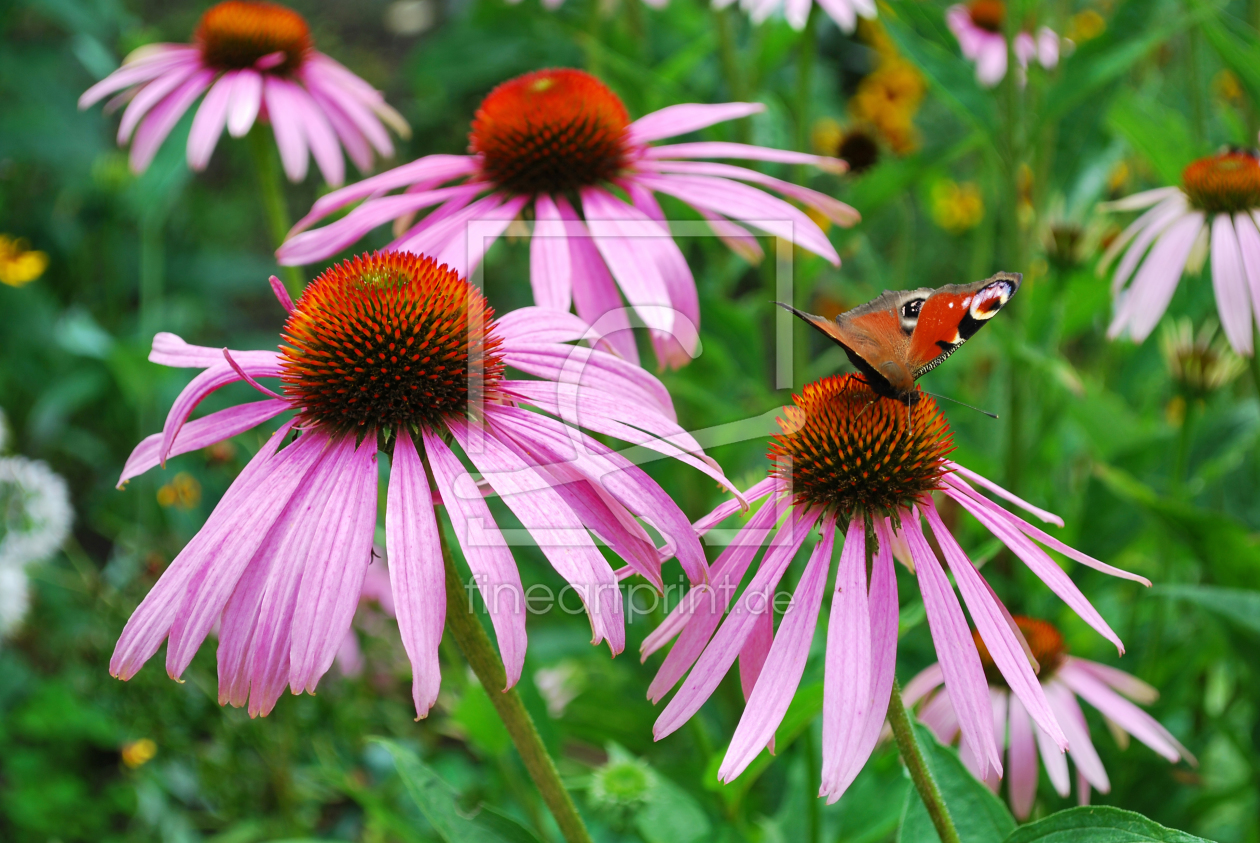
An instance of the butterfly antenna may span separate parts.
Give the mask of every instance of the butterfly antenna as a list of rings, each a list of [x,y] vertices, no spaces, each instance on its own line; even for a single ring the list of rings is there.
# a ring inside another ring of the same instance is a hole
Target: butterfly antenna
[[[926,390],[921,390],[926,394],[935,398],[947,400],[978,412],[993,419],[999,419],[998,414],[983,410],[954,398],[940,394],[929,392]]]

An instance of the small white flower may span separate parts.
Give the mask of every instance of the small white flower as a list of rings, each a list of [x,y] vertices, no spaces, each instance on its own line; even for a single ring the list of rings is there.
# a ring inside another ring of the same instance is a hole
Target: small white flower
[[[20,566],[0,566],[0,639],[8,637],[19,627],[29,607],[29,595],[27,575]]]
[[[27,564],[48,558],[59,548],[68,534],[73,518],[68,490],[64,481],[43,462],[19,457],[0,458],[0,568],[19,568]]]

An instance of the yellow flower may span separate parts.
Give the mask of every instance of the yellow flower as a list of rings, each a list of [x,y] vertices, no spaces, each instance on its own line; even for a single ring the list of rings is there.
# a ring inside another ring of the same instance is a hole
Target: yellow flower
[[[842,126],[835,120],[828,117],[817,119],[811,130],[811,142],[815,152],[821,155],[834,155],[844,134]]]
[[[30,250],[28,241],[12,238],[7,235],[0,234],[0,282],[13,287],[20,287],[40,277],[48,266],[48,257],[44,252]]]
[[[1238,77],[1228,69],[1222,69],[1212,78],[1212,88],[1217,97],[1226,101],[1236,103],[1243,99],[1244,93]]]
[[[944,179],[935,183],[931,189],[931,215],[935,223],[948,232],[957,234],[973,228],[981,222],[984,216],[984,203],[978,187],[974,182],[957,183],[951,180]]]
[[[1102,34],[1106,28],[1106,23],[1104,19],[1096,10],[1086,9],[1073,16],[1070,21],[1066,36],[1069,40],[1079,43],[1095,38]]]
[[[156,755],[157,749],[155,742],[147,738],[143,738],[124,745],[121,750],[122,761],[128,767],[134,769],[139,767],[151,760]]]
[[[914,65],[898,57],[884,60],[876,70],[862,79],[849,105],[851,115],[857,120],[872,124],[897,154],[907,154],[917,147],[919,139],[912,122],[925,94],[926,84],[923,75]]]
[[[199,504],[201,497],[201,487],[196,478],[185,472],[180,472],[173,478],[171,482],[162,486],[157,493],[157,500],[162,507],[174,507],[187,510],[195,508]]]

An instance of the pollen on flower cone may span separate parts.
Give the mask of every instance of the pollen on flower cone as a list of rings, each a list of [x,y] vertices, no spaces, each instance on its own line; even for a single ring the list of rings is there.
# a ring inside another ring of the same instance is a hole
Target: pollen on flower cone
[[[797,502],[848,515],[857,510],[872,514],[891,514],[938,487],[944,471],[942,460],[953,450],[952,435],[944,417],[930,397],[920,392],[918,402],[911,405],[877,395],[861,377],[847,374],[829,377],[807,385],[779,421],[782,432],[774,436],[769,454],[780,477],[789,482]]]
[[[1211,212],[1233,213],[1260,208],[1260,162],[1250,153],[1232,151],[1194,161],[1184,169],[1182,178],[1186,193],[1195,207]]]
[[[493,314],[480,291],[443,264],[409,253],[377,253],[361,256],[329,269],[309,284],[285,324],[282,363],[284,387],[311,421],[342,431],[412,424],[440,430],[444,418],[463,415],[494,395],[503,367],[496,352],[501,340],[489,329]]]
[[[203,59],[208,66],[224,69],[240,69],[252,67],[262,58],[276,56],[267,69],[274,73],[295,71],[313,48],[309,27],[304,18],[295,11],[277,4],[247,0],[228,0],[212,7],[204,13],[195,31],[194,40],[201,49]]]
[[[521,194],[556,193],[608,181],[624,168],[628,153],[626,134],[630,119],[620,99],[596,77],[579,70],[559,68],[534,71],[501,84],[488,95],[476,113],[470,136],[470,150],[483,156],[483,169],[486,177],[508,191]]]

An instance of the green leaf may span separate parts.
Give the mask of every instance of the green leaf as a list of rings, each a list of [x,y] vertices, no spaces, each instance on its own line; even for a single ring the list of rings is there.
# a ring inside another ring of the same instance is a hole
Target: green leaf
[[[942,746],[926,727],[915,724],[916,735],[922,750],[963,843],[1001,843],[1015,827],[1015,821],[1003,802],[969,772],[952,749]],[[912,788],[908,792],[897,843],[939,843],[939,837],[916,790]]]
[[[1189,601],[1208,609],[1254,632],[1260,633],[1260,591],[1204,585],[1170,585],[1154,588],[1154,593],[1160,596]]]
[[[381,738],[372,738],[392,755],[397,770],[407,790],[425,817],[446,843],[540,843],[534,834],[511,818],[491,808],[483,807],[471,818],[465,815],[458,806],[456,792],[434,772],[423,763],[414,751],[397,742]]]
[[[686,792],[658,773],[651,789],[645,805],[635,816],[635,826],[646,843],[690,843],[710,838],[712,831],[710,821],[701,806]]]
[[[1260,101],[1260,45],[1257,41],[1255,30],[1233,17],[1213,9],[1213,15],[1205,18],[1198,24],[1205,38],[1220,58],[1247,89],[1252,101]],[[1200,2],[1195,4],[1201,8],[1208,5]]]
[[[1006,843],[1210,843],[1202,838],[1164,827],[1140,814],[1108,806],[1086,806],[1061,811],[1036,822],[1022,826],[1006,838]]]

